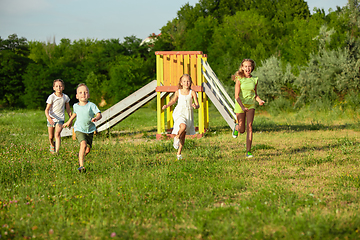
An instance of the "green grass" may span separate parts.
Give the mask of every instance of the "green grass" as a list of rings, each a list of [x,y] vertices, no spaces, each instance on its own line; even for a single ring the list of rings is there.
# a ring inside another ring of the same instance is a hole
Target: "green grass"
[[[245,134],[234,140],[231,136],[231,131],[216,110],[210,109],[210,129],[202,139],[187,139],[183,152],[184,160],[178,161],[171,140],[155,141],[156,127],[156,112],[149,107],[144,107],[112,129],[94,137],[93,151],[86,158],[87,174],[77,173],[79,144],[70,138],[63,138],[61,152],[56,156],[49,153],[46,120],[43,111],[0,111],[0,239],[108,239],[112,238],[125,239],[334,239],[360,239],[360,202],[359,197],[360,133],[359,117],[354,112],[351,117],[326,113],[299,112],[272,117],[264,112],[257,112],[254,123],[253,159],[245,159]]]

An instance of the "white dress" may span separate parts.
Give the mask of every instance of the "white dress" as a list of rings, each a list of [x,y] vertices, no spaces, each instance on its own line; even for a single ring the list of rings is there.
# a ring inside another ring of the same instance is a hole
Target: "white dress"
[[[188,95],[182,95],[180,90],[179,89],[178,103],[173,112],[174,125],[173,129],[172,134],[177,134],[180,128],[180,124],[183,123],[186,125],[186,134],[189,135],[194,135],[195,133],[194,122],[193,118],[192,95],[192,90],[190,90]]]

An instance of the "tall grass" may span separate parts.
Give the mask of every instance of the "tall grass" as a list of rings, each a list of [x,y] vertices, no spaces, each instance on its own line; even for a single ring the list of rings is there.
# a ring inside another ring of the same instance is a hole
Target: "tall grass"
[[[259,111],[255,117],[254,128],[253,159],[245,159],[245,134],[234,140],[225,122],[213,108],[210,113],[210,129],[202,139],[187,139],[183,150],[184,160],[178,161],[170,140],[156,141],[153,136],[156,132],[156,113],[153,109],[144,107],[111,130],[95,136],[92,152],[86,158],[87,174],[79,174],[76,169],[78,164],[77,155],[79,144],[70,138],[63,138],[60,155],[51,155],[48,150],[46,119],[42,111],[0,111],[0,239],[28,239],[32,238],[61,239],[105,239],[109,238],[130,239],[333,239],[360,239],[359,180],[360,147],[358,118],[347,119],[339,117],[331,119],[327,113],[315,114],[304,112],[273,116]]]

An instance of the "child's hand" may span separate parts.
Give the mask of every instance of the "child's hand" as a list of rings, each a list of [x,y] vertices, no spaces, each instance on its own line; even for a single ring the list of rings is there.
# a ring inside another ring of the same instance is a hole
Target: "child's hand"
[[[48,120],[48,121],[50,125],[54,125],[55,124],[53,120],[50,118],[50,120]]]
[[[69,122],[67,122],[63,124],[63,128],[70,128],[71,126],[71,122],[67,121]]]
[[[246,107],[242,108],[243,112],[247,112],[248,110],[248,108],[244,108]]]
[[[97,122],[98,120],[96,117],[94,118],[92,118],[91,122]]]
[[[197,105],[193,103],[192,102],[192,106],[194,109],[198,109],[199,107],[199,105]]]
[[[162,108],[162,110],[165,110],[167,107],[167,105],[164,105]]]
[[[265,101],[261,100],[260,102],[259,100],[259,104],[260,106],[264,105]]]

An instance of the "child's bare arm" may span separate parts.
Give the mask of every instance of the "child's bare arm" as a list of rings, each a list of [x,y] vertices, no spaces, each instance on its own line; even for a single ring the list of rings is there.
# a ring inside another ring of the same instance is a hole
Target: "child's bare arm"
[[[90,121],[95,122],[96,122],[100,120],[102,117],[101,113],[99,113],[101,112],[97,113],[95,118],[91,118],[93,119]]]
[[[255,90],[254,88],[255,92],[255,99],[259,104],[260,106],[264,105],[265,101],[261,100],[261,99],[257,94],[257,83],[255,86]]]
[[[70,126],[71,128],[72,122],[75,118],[76,117],[76,113],[72,113],[74,114],[71,114],[71,116],[69,120],[65,123],[63,125],[64,128],[67,127],[69,128]]]
[[[195,103],[192,103],[192,107],[195,109],[198,109],[199,107],[199,105],[197,95],[195,91],[192,91],[192,96],[194,100]]]
[[[45,111],[45,114],[49,123],[49,124],[54,125],[54,121],[52,119],[49,114],[50,109],[52,105],[53,104],[47,104]]]
[[[175,103],[176,103],[176,102],[178,99],[178,91],[176,91],[174,97],[170,100],[168,104],[163,106],[162,108],[163,110],[171,106]]]

